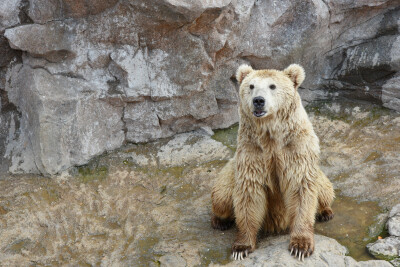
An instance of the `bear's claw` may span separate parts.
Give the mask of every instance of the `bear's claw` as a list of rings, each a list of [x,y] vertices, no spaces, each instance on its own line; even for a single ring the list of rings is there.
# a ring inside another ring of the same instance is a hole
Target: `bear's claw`
[[[290,247],[289,245],[290,255],[291,255],[299,259],[297,260],[304,261],[305,256],[306,257],[309,257],[313,252],[313,246],[311,242],[310,242],[306,239],[302,240],[298,240],[294,242],[291,242]]]
[[[238,245],[234,245],[232,249],[233,250],[232,255],[232,256],[234,260],[242,260],[247,257],[250,251],[250,246]]]

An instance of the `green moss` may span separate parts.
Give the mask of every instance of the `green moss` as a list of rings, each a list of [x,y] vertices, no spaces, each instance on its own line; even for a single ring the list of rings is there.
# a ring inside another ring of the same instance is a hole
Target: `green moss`
[[[239,126],[240,125],[236,124],[226,129],[223,129],[214,131],[214,135],[212,137],[213,139],[222,143],[233,151],[236,151],[237,141],[237,135]]]
[[[353,122],[352,127],[355,128],[365,127],[365,126],[369,125],[383,116],[388,115],[390,114],[390,110],[387,109],[383,107],[375,106],[369,110],[369,112],[368,116],[362,119],[356,120]]]
[[[393,256],[384,255],[382,254],[372,253],[372,256],[376,259],[380,260],[391,261],[396,259],[399,257]]]
[[[78,177],[79,181],[83,183],[87,183],[96,180],[104,180],[108,175],[108,167],[104,166],[89,166],[88,165],[84,166],[78,167]]]

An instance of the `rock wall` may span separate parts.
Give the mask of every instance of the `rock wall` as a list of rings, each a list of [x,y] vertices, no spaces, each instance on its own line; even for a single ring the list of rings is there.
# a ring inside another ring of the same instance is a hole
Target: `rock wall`
[[[203,127],[224,128],[238,121],[237,107],[238,97],[234,76],[235,69],[243,62],[258,68],[283,68],[294,61],[306,67],[307,79],[300,91],[305,102],[338,95],[378,102],[389,108],[400,110],[400,4],[398,0],[285,0],[281,1],[263,0],[163,0],[159,1],[119,0],[3,0],[0,4],[0,92],[1,102],[0,125],[0,171],[41,173],[47,175],[55,174],[71,166],[85,164],[96,155],[118,148],[125,142],[144,142]]]

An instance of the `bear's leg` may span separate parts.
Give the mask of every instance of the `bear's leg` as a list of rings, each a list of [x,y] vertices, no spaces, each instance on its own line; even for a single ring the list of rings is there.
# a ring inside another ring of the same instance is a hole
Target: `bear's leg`
[[[314,229],[315,215],[317,211],[317,196],[316,185],[305,177],[304,180],[290,186],[291,188],[287,195],[288,210],[290,218],[290,239],[289,250],[292,255],[302,260],[312,254],[314,250]]]
[[[237,235],[232,247],[233,256],[236,260],[245,258],[249,253],[253,252],[256,246],[257,236],[258,232],[262,226],[265,217],[267,206],[267,201],[266,192],[264,187],[265,181],[267,175],[265,169],[265,160],[261,157],[260,153],[256,153],[257,149],[251,149],[247,152],[241,151],[238,148],[237,161],[237,179],[233,193],[233,200],[236,225],[238,229]]]
[[[335,196],[332,184],[323,172],[320,169],[320,176],[318,180],[319,181],[318,188],[318,207],[317,220],[322,222],[331,220],[334,216],[333,209],[332,211],[331,205]]]
[[[253,252],[256,247],[257,236],[258,232],[262,226],[265,216],[267,205],[266,193],[262,185],[251,181],[244,181],[235,188],[234,195],[235,218],[238,231],[236,238],[232,247],[233,256],[236,260],[245,258],[250,252]]]
[[[235,168],[236,162],[234,157],[227,163],[221,171],[212,190],[212,211],[213,213],[211,223],[214,229],[224,230],[228,229],[232,226],[234,222],[233,215],[233,208],[232,193],[234,186],[234,182]]]

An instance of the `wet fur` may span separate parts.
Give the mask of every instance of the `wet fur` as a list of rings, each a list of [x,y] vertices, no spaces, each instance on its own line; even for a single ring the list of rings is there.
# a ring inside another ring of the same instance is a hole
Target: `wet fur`
[[[241,259],[256,248],[257,233],[263,228],[268,233],[278,233],[290,230],[290,239],[289,250],[296,256],[302,257],[311,255],[314,250],[314,223],[317,214],[321,220],[329,220],[334,216],[331,207],[334,195],[332,184],[320,169],[319,164],[319,141],[303,107],[297,89],[304,79],[304,71],[299,65],[291,65],[285,71],[269,70],[254,71],[248,66],[241,66],[238,71],[237,78],[240,84],[240,93],[241,103],[239,109],[240,119],[237,150],[234,158],[229,161],[219,174],[212,191],[212,207],[213,215],[212,224],[214,228],[226,229],[235,221],[238,231],[236,238],[232,246],[234,258]],[[282,104],[276,112],[260,119],[254,117],[249,109],[245,104],[246,90],[251,80],[256,77],[267,77],[272,78],[282,91]]]

